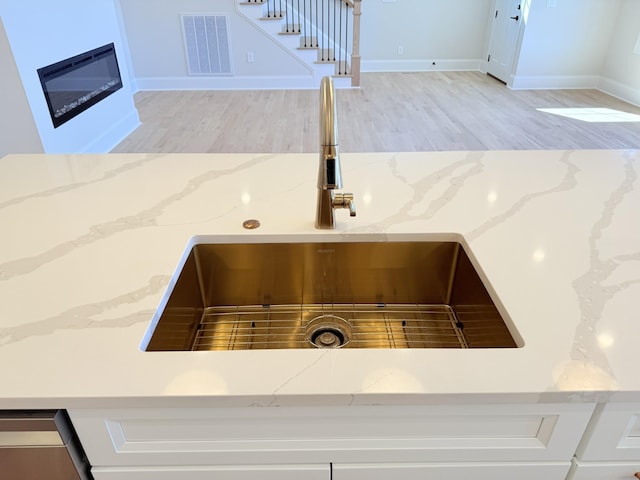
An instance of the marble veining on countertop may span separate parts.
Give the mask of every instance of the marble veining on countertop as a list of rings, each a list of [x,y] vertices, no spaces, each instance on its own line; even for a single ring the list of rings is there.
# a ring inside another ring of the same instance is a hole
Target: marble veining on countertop
[[[0,159],[0,353],[0,408],[109,406],[114,405],[339,405],[457,401],[640,400],[640,378],[635,367],[640,330],[636,302],[640,293],[639,150],[533,151],[342,154],[344,191],[354,192],[359,214],[354,218],[339,210],[337,230],[328,232],[314,229],[317,154],[12,155]],[[459,236],[465,240],[524,341],[523,348],[499,350],[298,350],[207,352],[141,352],[140,344],[153,314],[190,239],[197,234],[222,241],[285,241],[295,239],[385,238],[433,238]],[[242,229],[242,221],[256,217],[263,225],[253,232]]]

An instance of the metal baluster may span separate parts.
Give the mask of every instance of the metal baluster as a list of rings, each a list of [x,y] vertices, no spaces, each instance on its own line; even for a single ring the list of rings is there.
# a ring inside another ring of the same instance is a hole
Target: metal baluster
[[[328,0],[327,5],[327,29],[325,37],[327,38],[327,61],[331,60],[331,1],[333,0]]]
[[[312,40],[312,25],[313,27],[312,19],[313,15],[312,14],[313,7],[312,4],[312,0],[309,0],[308,11],[308,18],[304,18],[308,28],[308,45],[309,47],[313,47]]]
[[[297,0],[298,10],[297,8],[298,18],[298,33],[300,33],[300,24],[301,26],[300,19],[300,0]]]
[[[312,24],[311,20],[312,16],[311,14],[312,8],[312,0],[309,0],[307,15],[305,15],[305,23],[307,27],[307,41],[308,47],[312,47],[311,39],[312,33]]]
[[[315,0],[316,14],[316,24],[315,22],[316,30],[316,43],[315,47],[317,48],[319,46],[318,43],[319,32],[318,31],[319,21],[319,17],[318,12],[319,14],[319,0]]]
[[[321,7],[322,20],[321,24],[322,26],[321,33],[322,31],[321,46],[321,60],[324,61],[325,43],[325,37],[324,33],[325,31],[324,20],[325,16],[324,7],[324,1],[326,0],[322,0],[322,9]]]
[[[345,46],[345,75],[349,75],[348,67],[348,63],[349,45],[349,34],[348,36],[349,28],[349,16],[350,18],[349,6],[347,6],[347,10],[345,26],[345,41],[346,39]]]
[[[291,17],[290,21],[291,31],[294,32],[295,32],[295,17],[294,12],[295,4],[295,0],[288,0],[289,3],[290,1],[290,5]]]
[[[329,60],[330,54],[329,56],[330,42],[330,2],[333,0],[327,0],[327,8],[326,29],[326,43],[327,60]]]
[[[334,0],[334,7],[333,36],[333,61],[337,60],[336,59],[335,55],[336,51],[336,38],[337,24],[336,9],[336,5]]]
[[[289,15],[289,0],[285,0],[285,29],[288,34],[290,32],[289,27],[290,18]]]
[[[313,47],[312,36],[313,38],[313,26],[314,28],[313,19],[313,0],[309,0],[308,9],[308,16],[305,20],[307,24],[308,30],[308,45],[310,48]]]
[[[306,10],[306,6],[307,0],[303,0],[303,11],[302,22],[303,22],[302,26],[304,41],[304,47],[307,47],[307,39]]]
[[[339,22],[340,27],[339,34],[339,39],[338,66],[338,75],[342,75],[342,64],[341,66],[342,58],[342,22],[343,17],[344,1],[340,0],[340,13],[339,17],[340,21]]]

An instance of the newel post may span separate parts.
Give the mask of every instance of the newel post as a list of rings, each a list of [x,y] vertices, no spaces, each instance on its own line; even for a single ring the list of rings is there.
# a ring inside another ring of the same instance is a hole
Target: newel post
[[[362,0],[354,0],[353,15],[353,42],[351,63],[352,71],[352,86],[360,86],[361,68],[360,43],[360,30],[361,4]]]

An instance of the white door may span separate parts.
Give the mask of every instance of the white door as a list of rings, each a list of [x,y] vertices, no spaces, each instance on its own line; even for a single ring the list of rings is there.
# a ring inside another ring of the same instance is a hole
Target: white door
[[[521,0],[494,0],[493,19],[489,44],[489,50],[487,60],[487,73],[506,83],[507,83],[512,72],[519,30],[522,20]]]

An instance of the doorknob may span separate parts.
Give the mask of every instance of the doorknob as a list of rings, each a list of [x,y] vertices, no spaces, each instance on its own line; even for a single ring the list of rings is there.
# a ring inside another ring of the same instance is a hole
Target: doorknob
[[[509,17],[512,19],[516,21],[520,20],[519,19],[519,15],[517,15],[513,17]]]

